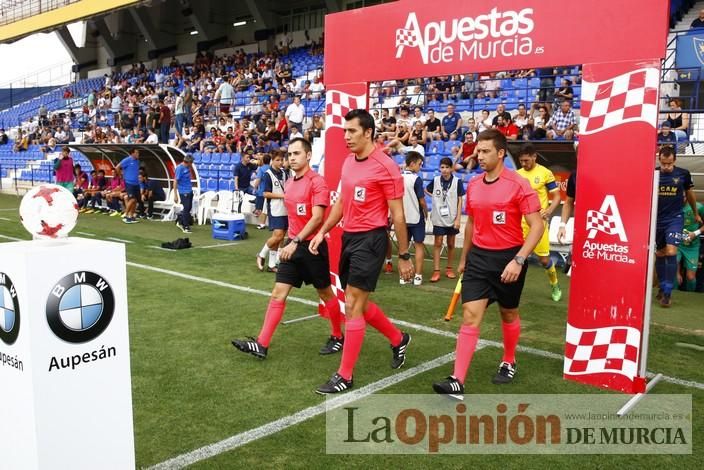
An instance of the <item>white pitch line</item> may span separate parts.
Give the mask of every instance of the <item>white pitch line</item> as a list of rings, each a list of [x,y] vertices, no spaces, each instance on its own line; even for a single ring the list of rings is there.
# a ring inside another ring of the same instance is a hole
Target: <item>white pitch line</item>
[[[371,395],[410,378],[446,364],[454,360],[454,353],[449,353],[437,358],[344,394],[330,398],[325,402],[305,409],[293,414],[279,419],[220,441],[178,456],[148,468],[148,470],[165,470],[180,469],[201,461],[243,446],[249,443],[272,435],[322,414],[329,410],[336,409]]]
[[[129,266],[150,270],[190,280],[193,280],[218,286],[269,297],[271,292],[251,288],[186,274],[178,272],[135,263],[127,262]],[[436,335],[456,339],[457,334],[439,329],[392,318],[391,321],[399,325]],[[563,360],[563,356],[559,354],[535,348],[518,345],[517,351],[546,358]],[[704,390],[704,384],[697,382],[663,375],[662,380],[678,385]],[[291,296],[288,300],[316,307],[318,306],[318,302]],[[503,344],[499,342],[495,341],[480,339],[478,344],[499,348],[503,348]],[[648,377],[655,376],[653,372],[647,372]]]
[[[189,280],[192,280],[240,291],[270,297],[272,292],[237,285],[224,282],[201,277],[178,272],[141,264],[131,262],[127,262],[128,266],[149,270],[178,277]],[[318,306],[318,302],[313,301],[294,296],[289,296],[287,300],[317,307]]]
[[[76,232],[77,234],[93,237],[97,236],[96,235],[92,233],[84,232]]]
[[[148,248],[150,248],[164,251],[171,252],[175,252],[179,250],[177,250],[164,248],[159,246],[148,246]]]
[[[0,217],[0,220],[8,221],[12,221],[13,220],[8,218],[2,217]]]
[[[0,235],[0,238],[9,240],[14,241],[26,241],[23,239],[17,238],[4,235]]]
[[[0,211],[4,212],[7,211],[19,211],[19,208],[2,208],[4,209],[0,209]]]
[[[237,245],[241,243],[239,242],[234,242],[230,243],[226,243],[203,246],[202,246],[195,247],[201,249],[216,248],[230,246]]]
[[[110,240],[130,244],[135,242],[128,240],[126,240],[122,239],[113,237],[106,237],[107,240]]]

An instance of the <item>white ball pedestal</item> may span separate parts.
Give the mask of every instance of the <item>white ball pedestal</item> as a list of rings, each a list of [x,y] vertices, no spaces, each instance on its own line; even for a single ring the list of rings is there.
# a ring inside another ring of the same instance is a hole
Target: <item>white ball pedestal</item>
[[[0,243],[0,449],[0,469],[135,469],[135,463],[129,346],[125,248],[122,244],[79,238]]]

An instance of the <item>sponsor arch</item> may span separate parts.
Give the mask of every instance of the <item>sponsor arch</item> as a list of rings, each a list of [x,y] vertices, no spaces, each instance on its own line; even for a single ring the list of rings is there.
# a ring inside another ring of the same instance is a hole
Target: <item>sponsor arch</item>
[[[490,0],[430,2],[417,0],[402,0],[382,5],[328,15],[325,22],[326,144],[325,176],[330,188],[337,188],[343,159],[347,156],[342,126],[347,110],[368,107],[369,83],[374,81],[546,67],[564,64],[583,64],[578,183],[576,201],[572,288],[569,303],[564,375],[569,379],[630,393],[643,392],[647,338],[646,305],[649,301],[647,283],[650,246],[650,211],[652,204],[660,66],[665,51],[668,22],[668,1],[654,0],[646,5],[637,0],[567,2],[566,13],[547,0],[506,0],[498,5]],[[583,255],[587,251],[576,249],[591,241],[598,246],[616,246],[628,256]],[[336,267],[339,254],[341,229],[337,228],[331,233],[331,264]],[[614,201],[603,208],[608,194]],[[619,231],[610,226],[618,221]]]

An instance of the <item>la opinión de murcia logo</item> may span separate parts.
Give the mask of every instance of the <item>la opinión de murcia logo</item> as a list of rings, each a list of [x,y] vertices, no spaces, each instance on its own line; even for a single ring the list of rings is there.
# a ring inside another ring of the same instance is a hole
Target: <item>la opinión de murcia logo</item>
[[[606,195],[599,210],[587,210],[586,230],[588,230],[587,239],[584,244],[582,256],[586,259],[594,259],[621,263],[634,264],[635,260],[628,255],[629,251],[629,247],[625,244],[628,240],[622,219],[619,210],[616,199],[614,195]],[[619,242],[602,243],[594,241],[600,232],[611,237],[618,237]]]
[[[472,17],[464,17],[426,23],[422,28],[415,12],[409,13],[404,27],[396,30],[396,60],[401,58],[405,48],[418,48],[424,64],[449,62],[466,59],[486,59],[499,56],[509,57],[519,55],[541,54],[545,51],[543,47],[536,47],[528,35],[536,28],[532,18],[534,11],[531,7],[517,11],[510,11],[501,12],[495,7],[488,13]]]

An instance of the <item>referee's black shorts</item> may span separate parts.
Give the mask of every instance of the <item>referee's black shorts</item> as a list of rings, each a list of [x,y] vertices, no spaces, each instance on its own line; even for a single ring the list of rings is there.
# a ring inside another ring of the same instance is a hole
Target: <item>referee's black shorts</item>
[[[516,255],[521,247],[517,247],[501,250],[488,250],[473,245],[468,254],[462,281],[462,303],[489,298],[489,303],[496,301],[503,308],[512,309],[518,307],[524,284],[528,265],[524,265],[517,281],[510,283],[503,283],[500,278],[506,266]]]
[[[339,268],[340,283],[344,289],[348,284],[371,293],[375,290],[379,275],[385,259],[388,237],[386,227],[381,227],[370,231],[362,232],[344,232],[342,238],[342,247]]]
[[[276,275],[276,282],[286,284],[298,288],[304,283],[308,285],[312,284],[317,289],[324,289],[331,286],[328,247],[324,240],[318,248],[320,254],[316,255],[309,252],[309,241],[302,241],[297,247],[292,257],[287,261],[280,261]]]

